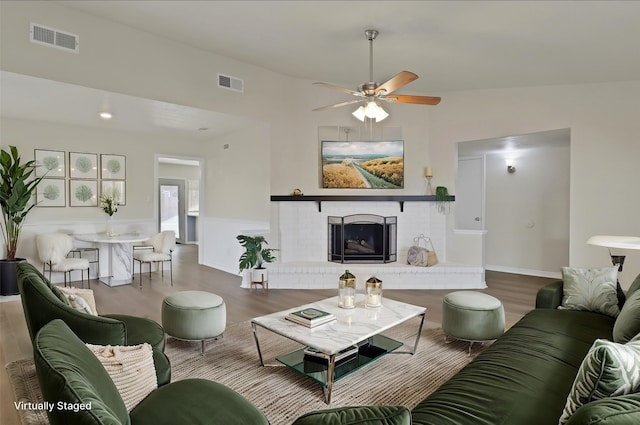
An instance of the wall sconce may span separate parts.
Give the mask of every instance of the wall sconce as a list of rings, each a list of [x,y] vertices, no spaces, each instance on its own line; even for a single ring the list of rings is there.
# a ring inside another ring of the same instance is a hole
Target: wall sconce
[[[365,118],[375,119],[376,122],[379,122],[385,119],[389,115],[377,102],[373,101],[369,101],[366,105],[361,106],[352,113],[352,115],[364,123]]]
[[[505,159],[506,164],[508,173],[513,174],[511,173],[515,173],[516,169],[515,165],[515,161],[512,159]]]

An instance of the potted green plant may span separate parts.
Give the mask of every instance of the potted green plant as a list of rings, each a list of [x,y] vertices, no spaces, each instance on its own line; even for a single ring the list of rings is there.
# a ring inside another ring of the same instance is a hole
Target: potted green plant
[[[443,214],[448,213],[450,208],[450,196],[447,187],[441,186],[437,186],[435,195],[436,197],[436,205],[437,211]]]
[[[238,235],[237,239],[245,250],[239,259],[239,265],[240,271],[251,269],[251,282],[267,282],[267,271],[263,264],[270,263],[275,261],[274,253],[277,249],[262,247],[268,244],[263,236],[256,236]]]
[[[37,186],[41,181],[43,177],[31,178],[36,166],[35,160],[31,160],[23,163],[15,146],[9,146],[9,152],[3,149],[0,153],[0,206],[3,218],[2,225],[2,231],[6,249],[6,258],[0,261],[0,295],[12,295],[18,293],[16,270],[17,263],[25,259],[16,257],[21,231],[27,215],[36,204],[31,201]]]

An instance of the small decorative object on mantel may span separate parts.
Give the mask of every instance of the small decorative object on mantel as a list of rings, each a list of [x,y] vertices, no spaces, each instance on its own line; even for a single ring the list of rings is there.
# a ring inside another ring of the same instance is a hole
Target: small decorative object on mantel
[[[366,281],[365,288],[366,288],[365,305],[367,307],[382,307],[382,281],[374,276],[370,278]]]
[[[436,186],[436,203],[437,211],[442,214],[446,214],[450,212],[450,196],[446,187],[442,186]]]
[[[297,188],[293,190],[292,195],[293,196],[303,196],[303,192],[298,188]]]
[[[339,283],[339,307],[344,308],[350,309],[355,308],[356,282],[356,278],[353,274],[346,270],[344,274],[340,276]]]
[[[431,183],[431,181],[433,177],[433,172],[431,167],[427,166],[424,170],[424,174],[426,181],[427,179],[427,184],[425,192],[425,195],[430,196],[434,195],[433,190]]]

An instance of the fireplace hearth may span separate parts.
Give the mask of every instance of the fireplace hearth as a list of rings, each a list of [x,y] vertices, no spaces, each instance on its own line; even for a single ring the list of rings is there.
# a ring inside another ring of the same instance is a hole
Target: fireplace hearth
[[[370,214],[356,214],[342,217],[334,216],[328,216],[328,261],[342,263],[387,263],[397,261],[397,216],[387,217]]]

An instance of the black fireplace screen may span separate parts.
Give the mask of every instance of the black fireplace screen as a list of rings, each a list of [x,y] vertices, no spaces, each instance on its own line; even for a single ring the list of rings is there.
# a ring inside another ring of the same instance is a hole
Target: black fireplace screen
[[[334,216],[328,216],[328,260],[333,262],[346,263],[382,263],[395,262],[397,258],[397,217],[386,217],[368,214],[359,214],[342,217]]]

